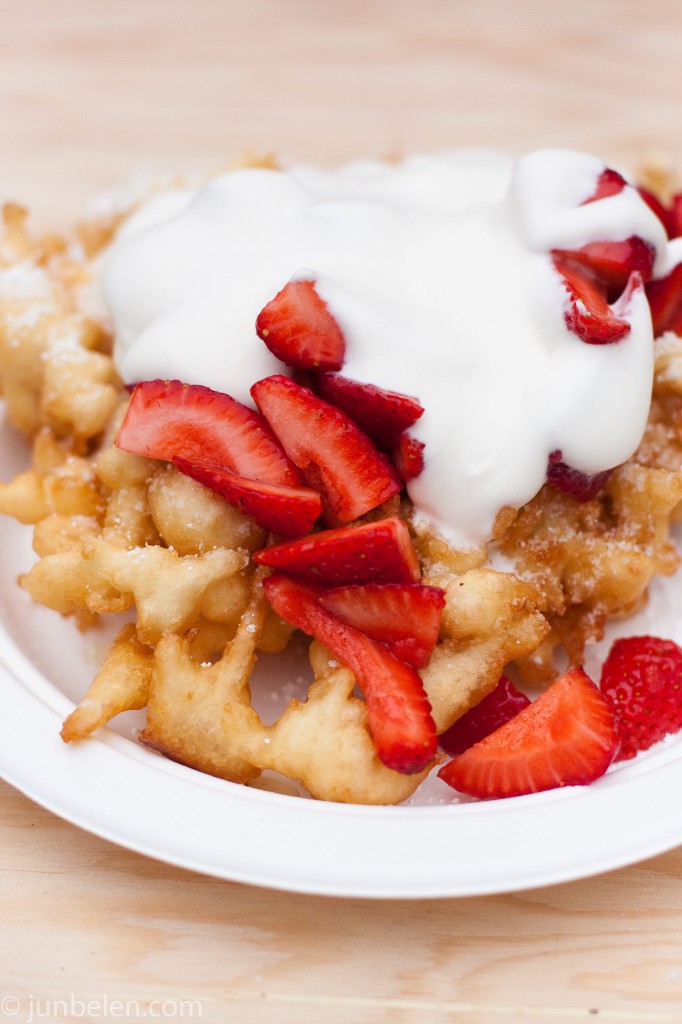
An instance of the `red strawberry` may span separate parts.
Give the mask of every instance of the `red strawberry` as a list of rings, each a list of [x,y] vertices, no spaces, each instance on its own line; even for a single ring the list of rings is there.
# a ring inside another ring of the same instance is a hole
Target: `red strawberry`
[[[584,342],[591,344],[606,344],[616,342],[630,332],[630,323],[615,316],[613,311],[609,306],[602,288],[581,268],[577,268],[572,262],[557,258],[553,259],[556,269],[563,277],[571,300],[569,309],[566,313],[566,322],[569,329],[579,335]]]
[[[676,238],[682,235],[682,192],[673,195],[669,206],[665,206],[657,196],[645,189],[640,187],[638,190],[641,196],[664,225],[669,238]]]
[[[336,584],[374,582],[410,583],[420,580],[420,569],[417,556],[405,523],[394,517],[357,526],[323,531],[299,540],[268,547],[255,552],[252,557],[255,562],[302,575],[318,580]]]
[[[383,389],[371,384],[366,384],[335,374],[321,374],[312,388],[325,400],[341,409],[364,431],[379,448],[388,451],[393,447],[401,433],[420,418],[425,410],[415,398]]]
[[[453,756],[457,756],[513,718],[531,703],[528,697],[516,688],[508,678],[503,675],[496,688],[477,705],[469,710],[445,732],[440,737],[440,744],[446,752]]]
[[[264,581],[265,592],[275,612],[287,621],[318,639],[345,666],[350,669],[365,695],[369,728],[379,757],[386,766],[407,775],[424,770],[434,757],[437,745],[436,729],[430,714],[431,709],[419,676],[415,670],[393,656],[384,645],[370,639],[358,631],[342,623],[320,605],[318,588],[302,583],[282,574],[274,574]]]
[[[258,382],[251,388],[251,394],[288,455],[301,471],[305,483],[321,493],[325,518],[333,525],[348,523],[364,515],[400,491],[402,483],[387,458],[379,452],[367,437],[343,412],[325,402],[308,389],[281,375],[274,375]]]
[[[667,331],[671,331],[678,335],[682,336],[682,264],[678,264],[667,276],[661,279],[650,281],[646,287],[647,296],[651,310],[655,337],[659,337]]]
[[[614,709],[620,742],[617,760],[626,760],[647,749],[667,735],[682,729],[682,649],[673,642],[647,636],[616,640],[602,668],[601,690]]]
[[[239,476],[213,466],[196,464],[176,458],[173,463],[179,471],[201,483],[252,517],[263,528],[283,536],[296,537],[308,533],[321,512],[321,501],[318,493],[307,488],[297,488],[265,483]]]
[[[291,280],[263,309],[256,319],[256,332],[275,356],[287,365],[301,369],[338,370],[343,364],[345,352],[345,340],[337,322],[316,290],[314,282],[310,280]]]
[[[424,470],[424,458],[423,454],[425,447],[424,443],[418,440],[406,431],[400,437],[393,453],[393,460],[398,473],[403,481],[407,481],[417,476]]]
[[[584,502],[594,499],[611,475],[612,470],[607,470],[593,475],[589,475],[575,469],[565,463],[561,459],[561,450],[556,450],[549,455],[547,471],[547,481],[555,488],[570,494],[579,502]]]
[[[671,204],[670,223],[670,238],[676,238],[682,236],[682,192],[673,196]]]
[[[330,589],[320,597],[320,604],[344,623],[360,631],[372,639],[385,643],[395,656],[419,669],[426,665],[437,642],[445,599],[444,592],[439,588],[412,583],[393,583],[385,584],[371,583],[363,585],[353,585]]]
[[[569,671],[511,720],[454,759],[440,770],[439,777],[460,792],[483,799],[516,796],[571,785],[585,785],[604,774],[612,760],[618,744],[613,709],[581,667]]]
[[[669,237],[675,237],[675,219],[671,210],[665,207],[658,197],[648,190],[639,186],[638,191],[641,197],[647,204],[664,226]]]
[[[151,458],[172,461],[175,457],[196,463],[209,463],[239,475],[273,484],[296,487],[301,483],[299,474],[260,415],[229,396],[199,385],[187,385],[177,381],[154,380],[138,384],[135,389],[115,444],[123,450]]]
[[[636,235],[621,241],[599,241],[588,244],[576,250],[552,250],[552,257],[563,266],[572,266],[579,272],[593,275],[595,281],[606,289],[610,296],[617,297],[627,285],[631,273],[638,272],[644,281],[648,281],[651,277],[655,254],[654,248]]]
[[[592,202],[598,201],[620,193],[627,184],[627,180],[614,169],[606,167],[598,177],[594,193],[580,205],[586,205]]]

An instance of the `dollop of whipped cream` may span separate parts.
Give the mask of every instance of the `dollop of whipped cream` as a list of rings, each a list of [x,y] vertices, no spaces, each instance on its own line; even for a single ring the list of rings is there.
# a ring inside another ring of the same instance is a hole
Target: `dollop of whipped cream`
[[[216,178],[198,190],[175,188],[156,194],[124,224],[104,261],[102,284],[116,331],[115,360],[126,383],[161,378],[206,385],[252,405],[248,389],[259,378],[286,371],[256,336],[254,324],[260,309],[293,277],[312,277],[346,337],[344,376],[416,397],[426,411],[410,432],[425,444],[425,470],[407,486],[417,514],[458,548],[476,546],[489,540],[496,515],[504,506],[521,507],[543,486],[549,453],[560,450],[564,462],[588,474],[612,468],[630,457],[642,438],[650,402],[653,368],[653,329],[644,290],[635,288],[626,314],[632,330],[615,344],[587,344],[566,326],[569,295],[549,252],[638,235],[656,250],[655,276],[668,272],[667,238],[661,224],[633,187],[591,203],[604,163],[595,157],[564,150],[537,151],[518,160],[492,151],[463,151],[408,159],[399,165],[360,161],[338,169],[238,170]]]

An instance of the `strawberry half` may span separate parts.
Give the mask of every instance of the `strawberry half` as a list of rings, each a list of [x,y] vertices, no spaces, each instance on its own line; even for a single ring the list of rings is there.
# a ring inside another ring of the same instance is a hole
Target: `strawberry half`
[[[429,703],[419,676],[415,670],[393,656],[386,647],[341,622],[320,605],[318,589],[281,574],[273,574],[264,581],[265,593],[277,614],[324,644],[338,660],[351,671],[365,696],[369,728],[379,757],[386,766],[401,773],[410,774],[424,770],[433,759],[437,746],[437,737]]]
[[[306,576],[312,579],[336,584],[373,582],[390,583],[409,583],[418,581],[421,575],[418,558],[405,523],[397,518],[392,517],[357,526],[323,531],[301,539],[264,548],[255,552],[252,557],[256,563]]]
[[[562,461],[560,450],[556,450],[549,455],[547,471],[547,482],[553,487],[572,495],[578,502],[584,502],[594,499],[611,475],[612,470],[608,470],[595,474],[586,474],[573,468]]]
[[[302,369],[323,370],[339,370],[343,364],[345,352],[345,341],[339,325],[316,290],[314,282],[310,280],[292,280],[266,305],[256,319],[256,331],[272,353],[286,365]]]
[[[651,310],[655,337],[659,337],[667,331],[671,331],[676,334],[682,336],[682,264],[678,264],[665,278],[651,281],[646,286],[647,296]]]
[[[325,402],[308,389],[281,375],[274,375],[257,382],[250,390],[253,398],[288,455],[301,472],[305,483],[321,494],[325,518],[333,525],[348,523],[364,515],[400,491],[402,484],[387,457],[380,453],[365,434],[340,410]]]
[[[495,689],[478,704],[467,712],[440,736],[440,743],[444,750],[452,756],[457,756],[511,720],[531,703],[528,697],[516,688],[512,682],[503,675]]]
[[[604,774],[612,760],[618,745],[613,711],[609,703],[581,668],[574,668],[564,675],[510,721],[472,746],[441,769],[438,776],[459,792],[484,799],[517,796],[570,785],[586,785]]]
[[[170,461],[180,458],[192,463],[208,463],[245,477],[273,484],[296,487],[301,483],[300,475],[260,415],[229,396],[199,385],[189,385],[176,381],[155,380],[140,383],[135,387],[123,422],[116,439],[116,445],[125,451],[155,459]]]
[[[177,458],[172,461],[180,472],[196,480],[250,516],[264,529],[286,537],[297,537],[309,532],[321,512],[321,500],[318,493],[308,488],[297,488],[265,483],[239,476],[213,466],[191,463],[183,459]]]
[[[403,431],[414,424],[423,415],[424,409],[415,398],[350,379],[337,374],[324,373],[311,386],[321,397],[347,414],[371,439],[381,449],[388,451],[394,446]]]
[[[649,636],[643,636],[616,640],[603,666],[600,686],[603,694],[614,708],[620,743],[617,760],[626,760],[647,749],[667,735],[682,729],[682,649],[675,643]]]
[[[583,268],[576,267],[572,260],[555,257],[554,266],[563,277],[570,299],[570,304],[565,316],[567,327],[588,344],[606,344],[616,342],[629,333],[631,325],[625,320],[619,319],[608,304],[603,290]]]
[[[370,584],[331,588],[320,597],[320,604],[344,623],[360,631],[372,639],[385,643],[395,656],[417,668],[425,667],[437,642],[445,599],[444,592],[439,588],[412,583]]]

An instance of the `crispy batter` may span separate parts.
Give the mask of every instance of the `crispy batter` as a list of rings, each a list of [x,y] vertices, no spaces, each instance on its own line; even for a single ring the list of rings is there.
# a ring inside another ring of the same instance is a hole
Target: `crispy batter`
[[[140,735],[141,740],[174,760],[212,775],[237,782],[247,782],[260,775],[260,768],[243,756],[240,736],[229,730],[225,711],[226,705],[250,707],[249,679],[256,660],[256,644],[267,606],[261,582],[262,575],[260,571],[253,576],[251,599],[242,616],[234,639],[229,642],[221,658],[213,664],[197,664],[190,655],[190,639],[171,634],[164,636],[155,649],[155,666],[150,693],[146,727]]]
[[[265,532],[257,526],[253,520],[225,501],[222,497],[207,490],[204,486],[169,466],[161,468],[149,482],[149,507],[153,521],[164,543],[182,554],[201,554],[215,548],[242,548],[252,552],[265,543]]]
[[[533,653],[549,632],[549,625],[537,606],[537,597],[533,588],[510,573],[501,573],[485,568],[474,569],[451,581],[446,587],[446,604],[442,620],[441,639],[421,676],[432,707],[438,733],[442,732],[495,688],[506,664]]]
[[[264,725],[248,702],[231,702],[226,706],[225,713],[230,734],[239,737],[240,748],[247,758],[261,769],[273,769],[301,782],[314,798],[331,801],[376,804],[394,804],[407,799],[424,779],[429,769],[415,775],[403,775],[384,766],[378,758],[367,724],[367,713],[364,701],[353,695],[355,680],[349,671],[339,666],[326,654],[318,652],[316,663],[323,670],[311,685],[305,702],[292,701],[281,717],[270,727]]]
[[[80,551],[68,550],[44,557],[22,578],[22,584],[35,600],[64,614],[70,614],[81,608],[93,613],[108,614],[124,611],[136,605],[139,636],[143,642],[154,645],[168,632],[184,633],[196,623],[207,605],[214,611],[211,588],[245,568],[247,557],[244,551],[218,549],[201,556],[179,556],[176,552],[157,546],[123,549],[105,540],[102,536],[84,542]],[[226,607],[224,614],[231,622],[234,609]]]
[[[61,736],[67,742],[84,739],[95,730],[123,711],[141,709],[147,705],[154,661],[154,651],[139,641],[135,625],[129,624],[123,628],[115,639],[102,666],[78,706],[66,719],[61,730]]]

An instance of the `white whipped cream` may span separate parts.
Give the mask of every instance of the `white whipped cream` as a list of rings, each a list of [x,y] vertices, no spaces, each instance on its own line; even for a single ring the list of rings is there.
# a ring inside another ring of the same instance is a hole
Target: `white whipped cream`
[[[534,152],[518,160],[491,151],[465,151],[410,159],[398,165],[362,161],[330,172],[302,167],[285,172],[255,169],[230,172],[197,189],[172,189],[156,195],[125,223],[104,262],[103,287],[116,329],[116,362],[125,382],[174,378],[224,391],[250,405],[249,388],[257,379],[285,370],[256,336],[254,322],[262,307],[294,276],[312,276],[345,335],[347,355],[342,375],[416,397],[426,410],[411,432],[425,444],[425,469],[407,487],[419,513],[456,546],[468,547],[488,541],[496,513],[504,506],[520,507],[542,487],[549,453],[559,448],[567,464],[591,474],[621,464],[635,451],[645,427],[652,385],[653,343],[651,319],[644,291],[636,290],[626,314],[632,331],[616,344],[588,345],[566,327],[567,291],[551,262],[549,250],[638,235],[656,248],[656,274],[662,274],[670,258],[663,226],[633,189],[581,206],[593,194],[604,165],[598,158],[562,150]]]

